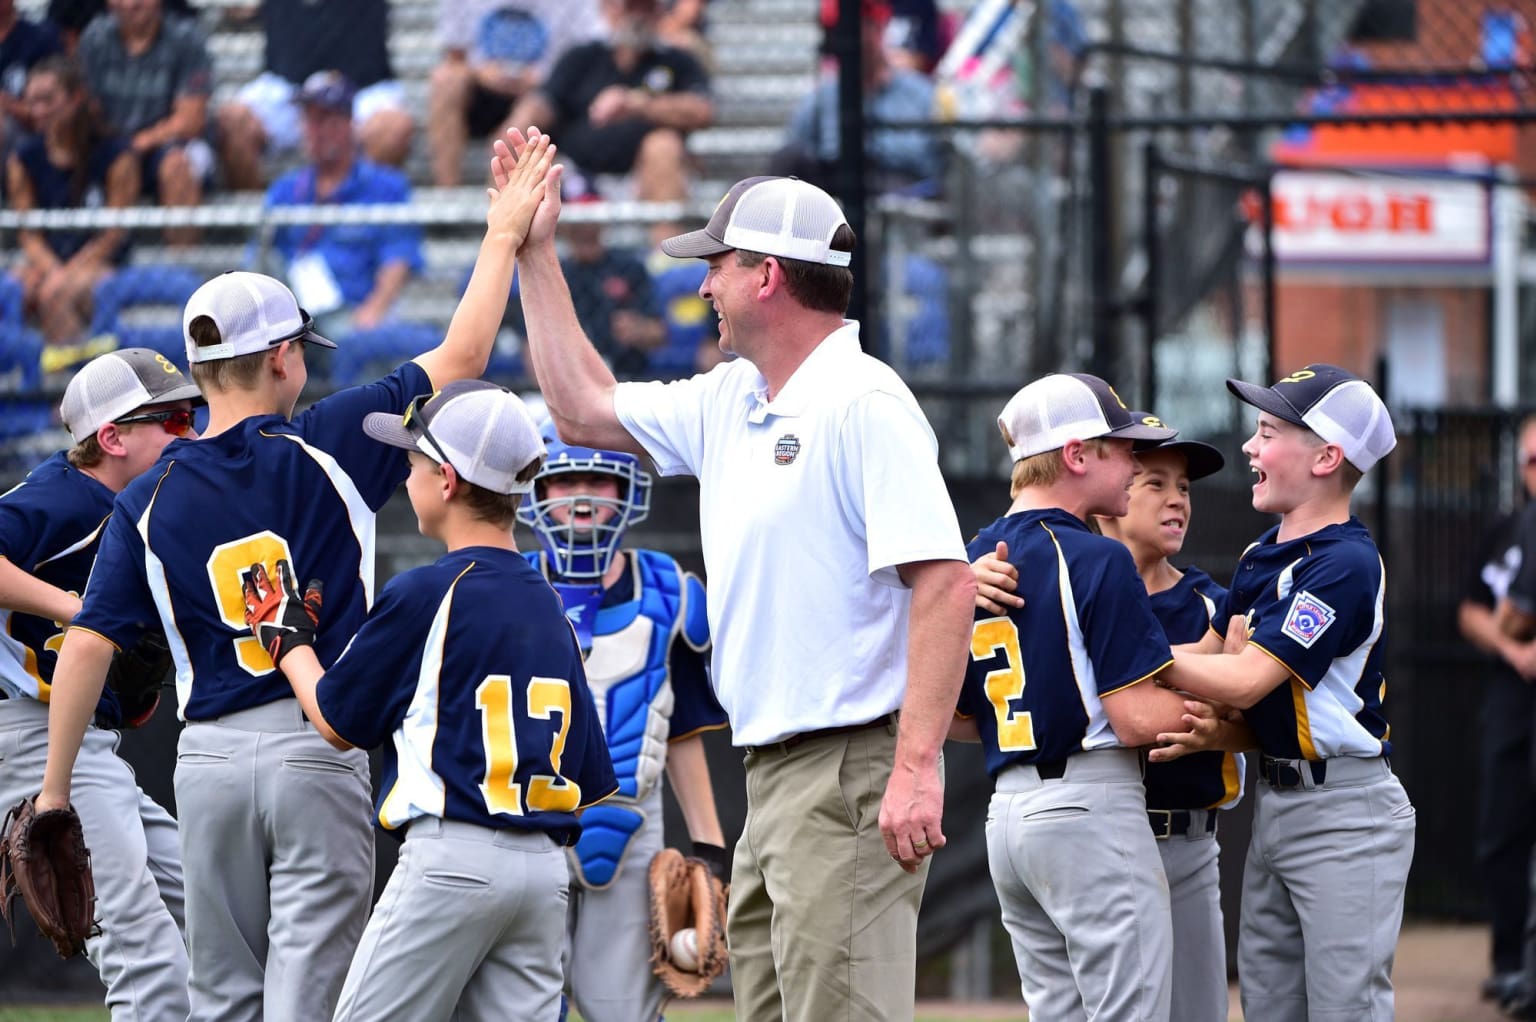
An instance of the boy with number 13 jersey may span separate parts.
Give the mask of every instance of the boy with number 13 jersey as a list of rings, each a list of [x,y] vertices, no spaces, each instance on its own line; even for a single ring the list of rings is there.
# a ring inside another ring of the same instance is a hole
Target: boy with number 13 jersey
[[[618,786],[576,640],[557,594],[517,551],[511,533],[518,501],[531,489],[546,448],[520,399],[492,383],[461,380],[412,405],[404,418],[373,412],[363,423],[382,449],[411,451],[407,491],[423,534],[446,545],[446,556],[393,578],[342,657],[327,670],[308,645],[313,629],[287,572],[288,601],[253,609],[253,624],[322,737],[338,748],[388,746],[377,814],[381,827],[405,834],[400,857],[349,966],[335,1022],[553,1020],[560,1012],[565,917],[571,880],[564,851],[580,834],[577,812],[613,794]]]

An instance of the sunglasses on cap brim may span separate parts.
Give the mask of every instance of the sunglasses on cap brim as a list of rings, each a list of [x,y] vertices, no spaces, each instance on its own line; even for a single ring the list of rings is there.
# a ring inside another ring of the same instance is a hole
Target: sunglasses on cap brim
[[[420,433],[437,452],[439,460],[442,464],[452,464],[444,448],[431,433],[423,413],[425,404],[437,396],[435,392],[431,394],[419,395],[409,403],[402,419],[402,426],[408,430]]]

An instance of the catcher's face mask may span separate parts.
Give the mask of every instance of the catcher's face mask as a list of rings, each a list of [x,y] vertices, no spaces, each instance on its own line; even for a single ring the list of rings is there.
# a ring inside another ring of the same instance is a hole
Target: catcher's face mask
[[[546,428],[544,440],[550,456],[534,481],[533,499],[520,506],[517,518],[533,530],[549,558],[554,574],[566,580],[600,580],[611,566],[627,530],[648,517],[652,479],[632,454],[567,445],[558,440],[552,428]],[[611,478],[618,484],[616,497],[582,493],[550,497],[548,484],[562,476],[579,475]]]

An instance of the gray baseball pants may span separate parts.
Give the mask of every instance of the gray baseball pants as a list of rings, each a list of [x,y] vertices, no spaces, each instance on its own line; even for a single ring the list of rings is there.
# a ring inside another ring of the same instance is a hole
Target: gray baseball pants
[[[1168,1022],[1170,1009],[1172,931],[1168,889],[1154,838],[1148,826],[1140,756],[1135,749],[1109,749],[1075,754],[1067,759],[1063,777],[1044,780],[1033,766],[1015,766],[999,773],[986,824],[989,866],[1013,947],[1031,1022],[1061,1022],[1086,1019],[1119,1022]]]
[[[660,783],[638,806],[646,820],[631,840],[613,882],[601,889],[588,889],[575,880],[573,866],[565,959],[566,982],[575,1008],[586,1022],[653,1022],[659,1017],[665,988],[651,970],[649,929],[650,897],[648,870],[652,857],[663,848],[663,807]]]
[[[1403,912],[1405,887],[1414,848],[1415,810],[1385,760],[1342,757],[1327,760],[1325,781],[1316,785],[1306,764],[1298,766],[1307,787],[1276,789],[1262,781],[1257,785],[1253,834],[1245,866],[1238,959],[1244,1017],[1249,1022],[1386,1022],[1395,1016],[1391,972]]]
[[[324,741],[304,718],[296,700],[287,699],[206,722],[189,723],[180,737],[175,775],[186,883],[187,933],[190,956],[190,1022],[289,1022],[330,1017],[367,917],[373,889],[374,855],[368,761],[362,750],[337,751]]]
[[[85,732],[72,776],[71,801],[81,819],[97,895],[96,918],[102,932],[86,942],[86,952],[106,987],[106,1003],[114,1022],[184,1022],[187,1015],[187,951],[183,933],[183,881],[176,823],[167,812],[139,789],[132,768],[116,754],[120,733],[92,727]],[[48,707],[34,699],[0,699],[0,814],[24,797],[35,795],[41,788],[48,747]]]
[[[335,1022],[431,1022],[554,1022],[560,1015],[563,933],[560,923],[567,911],[569,872],[563,849],[544,833],[490,828],[425,816],[410,824],[395,868],[367,926],[348,971]]]
[[[1188,835],[1175,834],[1156,840],[1169,890],[1173,939],[1171,1005],[1170,1018],[1182,1022],[1227,1022],[1229,1005],[1225,939],[1219,887],[1219,848],[1214,831],[1206,831],[1206,818],[1219,810],[1190,810],[1191,821]]]

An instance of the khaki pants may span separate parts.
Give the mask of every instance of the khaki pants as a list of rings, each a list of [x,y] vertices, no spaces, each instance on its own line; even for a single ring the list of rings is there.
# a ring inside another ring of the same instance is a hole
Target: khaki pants
[[[893,764],[896,725],[807,740],[787,751],[776,746],[750,751],[746,758],[747,820],[734,857],[728,924],[736,1015],[743,1022],[855,1022],[897,1022],[913,1019],[917,915],[927,874],[927,860],[916,875],[906,874],[887,852],[878,825],[881,802]]]

